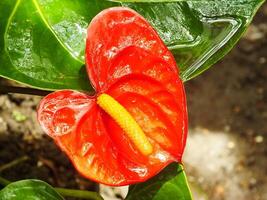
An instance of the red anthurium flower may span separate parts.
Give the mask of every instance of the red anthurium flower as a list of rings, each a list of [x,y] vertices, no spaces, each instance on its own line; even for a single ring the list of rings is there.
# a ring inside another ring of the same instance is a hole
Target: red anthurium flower
[[[174,58],[155,31],[145,19],[133,10],[126,8],[111,8],[102,12],[95,17],[89,26],[86,44],[86,62],[88,74],[96,92],[94,96],[71,90],[65,90],[54,92],[47,96],[41,101],[38,111],[38,119],[45,132],[53,138],[61,149],[65,152],[81,174],[98,182],[110,185],[125,185],[144,181],[156,174],[171,162],[176,161],[180,162],[186,141],[187,131],[187,118],[186,103],[183,84],[179,78],[176,64]]]

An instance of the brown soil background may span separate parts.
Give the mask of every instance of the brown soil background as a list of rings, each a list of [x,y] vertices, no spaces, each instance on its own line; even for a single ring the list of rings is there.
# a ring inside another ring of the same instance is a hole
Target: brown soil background
[[[185,84],[188,102],[189,120],[189,132],[188,143],[184,157],[184,162],[190,184],[196,200],[267,200],[267,63],[267,3],[265,3],[257,14],[247,32],[234,49],[223,59],[213,67],[198,77]],[[37,178],[46,181],[54,186],[71,188],[94,189],[94,184],[84,179],[77,174],[68,160],[57,148],[49,138],[45,136],[37,123],[35,110],[41,98],[34,96],[10,94],[0,96],[0,167],[23,156],[28,156],[27,160],[0,172],[1,176],[11,180],[17,180],[29,178]],[[120,199],[127,189],[118,187],[114,193],[114,188],[100,186],[100,190],[107,199]],[[7,83],[6,80],[1,79],[0,83]]]

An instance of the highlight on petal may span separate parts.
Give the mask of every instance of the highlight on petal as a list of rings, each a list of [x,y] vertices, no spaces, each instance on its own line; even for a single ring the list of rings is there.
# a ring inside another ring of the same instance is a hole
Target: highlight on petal
[[[129,8],[111,8],[100,13],[92,21],[88,29],[86,48],[86,62],[89,78],[96,90],[96,95],[92,97],[82,93],[69,90],[55,92],[42,99],[38,111],[38,119],[45,132],[53,138],[59,146],[68,156],[80,173],[86,177],[101,183],[115,186],[132,184],[144,181],[160,172],[165,166],[174,161],[181,162],[187,135],[187,115],[185,95],[182,82],[179,78],[176,64],[174,59],[155,31],[142,16]],[[117,103],[116,112],[113,110],[109,111],[104,105],[97,104],[97,100],[104,92]],[[140,130],[142,137],[136,137],[137,140],[131,138],[134,131],[124,127],[126,123],[116,117],[122,117],[127,115],[127,120],[132,120]],[[146,144],[153,146],[148,153],[142,153],[139,145],[144,141],[136,141],[142,138],[147,138]],[[123,116],[119,112],[125,112]]]
[[[117,131],[109,128],[106,119],[110,122],[105,112],[96,103],[94,98],[78,92],[65,90],[52,93],[43,99],[38,110],[38,119],[41,125],[44,129],[55,141],[59,146],[68,156],[76,168],[83,176],[104,184],[111,185],[126,185],[146,180],[157,173],[161,169],[168,164],[171,160],[166,160],[167,157],[161,158],[164,154],[168,154],[167,152],[160,154],[153,154],[152,159],[149,159],[145,156],[138,158],[140,152],[136,153],[120,151],[120,147],[117,143],[116,138],[112,132]],[[120,130],[117,133],[128,139],[126,134]],[[63,125],[69,128],[60,129]],[[123,144],[132,145],[124,142]]]
[[[86,46],[86,60],[87,70],[92,84],[97,91],[102,91],[116,79],[117,79],[124,75],[141,72],[145,65],[146,67],[146,71],[148,74],[149,66],[147,64],[152,60],[150,58],[159,58],[168,65],[168,71],[171,71],[178,76],[178,72],[174,58],[150,24],[140,15],[136,12],[128,8],[120,7],[116,7],[114,8],[106,9],[97,15],[91,22],[88,28]],[[134,62],[138,64],[134,66],[128,66],[126,62],[119,66],[112,63],[119,57],[123,58],[124,55],[129,59],[132,64]],[[149,58],[144,58],[145,55],[137,54],[142,57],[137,57],[135,51],[141,51],[150,56]],[[150,73],[158,73],[152,69],[150,69]],[[135,62],[141,60],[141,63]]]
[[[180,160],[184,145],[186,134],[181,131],[186,119],[179,115],[183,110],[183,106],[178,104],[173,100],[173,96],[160,84],[155,80],[144,77],[132,76],[134,77],[121,79],[109,89],[108,94],[117,100],[127,110],[140,126],[148,138],[153,147],[153,152],[148,156],[141,154],[121,127],[100,107],[96,103],[96,97],[91,97],[85,94],[78,92],[65,90],[52,93],[43,99],[38,110],[38,118],[40,123],[44,129],[56,142],[59,146],[68,156],[76,168],[83,176],[104,184],[117,186],[131,184],[146,180],[155,175],[171,162]],[[60,129],[67,126],[68,128]]]
[[[82,175],[95,181],[110,185],[115,185],[122,184],[126,179],[122,171],[119,167],[121,159],[119,158],[119,154],[114,146],[112,141],[105,129],[101,116],[102,111],[96,103],[96,97],[92,97],[79,92],[68,90],[63,90],[52,93],[44,98],[41,102],[38,109],[38,119],[45,132],[54,139],[57,144],[67,155],[75,167]]]
[[[77,124],[82,117],[95,103],[95,99],[83,93],[75,91],[69,90],[61,90],[48,95],[40,102],[37,113],[39,122],[44,131],[51,137],[55,139],[71,134],[76,128]],[[64,150],[68,149],[75,141],[68,141],[70,142],[62,145]]]
[[[107,93],[118,101],[123,106],[124,106],[136,121],[145,133],[154,148],[157,146],[159,151],[164,152],[165,155],[169,154],[172,158],[171,159],[175,161],[181,161],[186,141],[187,133],[187,119],[185,98],[183,94],[183,88],[177,82],[177,86],[181,87],[181,93],[177,92],[175,93],[168,91],[164,85],[153,79],[142,75],[130,75],[121,79],[111,86],[107,91]],[[123,136],[123,131],[108,115],[104,119],[109,130],[113,130],[110,134],[115,138],[114,141],[120,148],[120,152],[129,152],[127,154],[131,154],[133,159],[135,157],[137,158],[136,162],[139,162],[143,155],[137,155],[135,147],[130,145],[131,143],[128,139]],[[167,160],[171,158],[166,158]]]

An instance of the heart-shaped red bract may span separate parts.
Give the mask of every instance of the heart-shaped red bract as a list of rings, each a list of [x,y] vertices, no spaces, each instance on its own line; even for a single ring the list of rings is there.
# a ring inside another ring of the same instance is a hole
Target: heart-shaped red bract
[[[71,90],[65,90],[54,92],[47,96],[41,101],[38,111],[38,119],[44,131],[54,139],[57,144],[68,156],[78,171],[86,177],[104,184],[117,186],[131,184],[144,181],[156,174],[171,162],[176,161],[180,162],[186,142],[187,130],[187,116],[186,103],[183,84],[179,77],[175,60],[156,32],[144,18],[131,9],[118,7],[104,10],[94,18],[89,26],[86,44],[86,62],[88,74],[91,82],[96,91],[94,96]],[[104,93],[110,95],[125,108],[139,125],[153,147],[153,152],[149,155],[143,155],[137,148],[125,132],[110,115],[105,112],[96,102],[97,97]]]

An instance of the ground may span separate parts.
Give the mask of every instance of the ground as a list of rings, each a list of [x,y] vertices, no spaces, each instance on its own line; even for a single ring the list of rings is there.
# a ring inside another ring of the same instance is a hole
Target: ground
[[[248,31],[233,50],[223,59],[213,67],[198,77],[185,84],[188,102],[189,120],[189,135],[184,160],[184,165],[196,200],[206,199],[217,200],[267,200],[267,78],[267,2],[256,16]],[[55,186],[72,188],[89,189],[95,189],[95,185],[79,176],[75,171],[65,156],[61,153],[50,139],[44,135],[37,122],[35,110],[41,97],[14,94],[0,95],[0,175],[13,181],[28,178],[38,178],[46,181]],[[120,195],[128,189],[119,189],[115,198],[113,189],[101,186],[100,190],[104,196],[110,199],[120,199]],[[23,159],[16,166],[3,169],[5,164],[18,159]],[[6,83],[5,79],[0,82]]]

